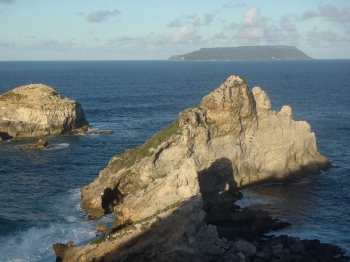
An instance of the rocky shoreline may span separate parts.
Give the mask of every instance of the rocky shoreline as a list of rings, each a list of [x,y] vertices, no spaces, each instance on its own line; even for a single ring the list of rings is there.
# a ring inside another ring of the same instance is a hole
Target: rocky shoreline
[[[345,255],[341,248],[331,244],[321,243],[318,239],[308,240],[302,240],[298,238],[285,235],[275,236],[266,234],[287,226],[290,224],[270,217],[267,212],[246,208],[242,209],[234,203],[238,197],[224,191],[220,199],[227,199],[219,205],[218,209],[211,207],[211,211],[207,212],[203,209],[204,203],[201,195],[196,196],[184,202],[159,212],[154,216],[133,224],[117,229],[108,230],[100,225],[98,231],[105,232],[103,236],[86,246],[74,246],[72,241],[66,244],[53,244],[57,257],[56,261],[92,261],[96,262],[109,261],[159,261],[210,262],[260,262],[264,261],[279,262],[299,261],[308,262],[341,262],[350,261],[350,257]]]

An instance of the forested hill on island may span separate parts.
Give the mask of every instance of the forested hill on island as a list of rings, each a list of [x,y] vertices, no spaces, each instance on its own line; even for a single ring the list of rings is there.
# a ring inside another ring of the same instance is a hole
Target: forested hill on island
[[[300,50],[293,46],[277,46],[251,46],[229,47],[205,48],[186,54],[182,55],[175,55],[169,58],[169,60],[176,61],[191,61],[195,60],[204,61],[212,61],[219,60],[223,61],[238,60],[291,60],[308,60],[313,59]]]

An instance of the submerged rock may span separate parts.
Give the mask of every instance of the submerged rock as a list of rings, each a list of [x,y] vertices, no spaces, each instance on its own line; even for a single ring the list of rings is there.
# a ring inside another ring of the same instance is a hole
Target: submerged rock
[[[93,131],[88,131],[87,134],[112,134],[115,132],[112,130],[91,130]]]
[[[66,98],[62,98],[56,90],[48,86],[40,84],[32,84],[25,86],[19,87],[1,95],[0,96],[0,132],[5,133],[10,136],[15,138],[24,137],[37,137],[49,135],[58,135],[72,133],[80,134],[87,132],[88,123],[85,118],[83,110],[80,104],[73,100]]]
[[[38,150],[47,149],[51,147],[51,145],[44,139],[40,139],[37,144],[31,145],[27,144],[21,145],[19,147],[20,150]]]

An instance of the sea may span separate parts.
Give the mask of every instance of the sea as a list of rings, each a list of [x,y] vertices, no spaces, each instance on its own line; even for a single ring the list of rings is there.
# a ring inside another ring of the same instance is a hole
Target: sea
[[[53,147],[43,151],[19,151],[18,146],[25,143],[35,143],[37,139],[15,139],[0,144],[0,261],[56,261],[52,246],[55,242],[65,243],[71,240],[76,244],[85,244],[96,238],[96,226],[102,223],[109,225],[113,222],[113,214],[96,221],[86,221],[87,216],[80,204],[80,188],[92,182],[105,167],[112,156],[139,145],[172,122],[183,109],[199,104],[202,97],[219,86],[231,75],[240,75],[245,77],[250,88],[259,86],[266,91],[272,103],[273,110],[279,111],[283,105],[291,105],[294,119],[307,121],[316,135],[318,151],[332,162],[333,167],[317,175],[307,175],[288,183],[275,183],[246,188],[242,190],[244,197],[238,203],[243,207],[248,206],[268,211],[271,216],[290,222],[291,226],[273,233],[297,236],[303,239],[316,239],[341,246],[350,256],[350,60],[306,60],[302,61],[137,61],[51,61],[29,62],[0,62],[0,94],[19,86],[35,83],[46,84],[56,89],[61,95],[78,101],[82,106],[91,127],[99,130],[112,129],[114,134],[106,135],[68,136],[46,137]]]

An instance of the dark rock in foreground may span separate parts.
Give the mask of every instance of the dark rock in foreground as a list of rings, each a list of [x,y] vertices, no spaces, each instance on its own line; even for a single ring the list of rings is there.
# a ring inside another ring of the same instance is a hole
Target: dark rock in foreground
[[[0,132],[0,142],[7,140],[14,138],[8,134],[4,132]]]
[[[200,195],[185,202],[171,206],[146,219],[116,230],[108,230],[103,226],[99,226],[98,230],[107,234],[85,246],[75,246],[70,242],[66,244],[57,243],[53,245],[58,261],[76,261],[85,262],[92,261],[96,262],[109,261],[176,261],[186,262],[200,261],[225,262],[233,261],[242,262],[278,261],[287,262],[292,261],[315,262],[321,261],[328,262],[342,262],[349,261],[350,257],[345,256],[339,247],[329,244],[322,243],[318,240],[301,240],[296,237],[282,236],[266,238],[260,231],[261,227],[265,233],[272,229],[272,224],[265,221],[275,221],[264,212],[246,209],[242,210],[237,209],[234,213],[240,218],[235,223],[231,224],[232,229],[250,230],[251,235],[232,236],[228,239],[221,236],[216,227],[205,222],[205,213],[202,208],[203,202]],[[231,226],[227,226],[228,233]]]

